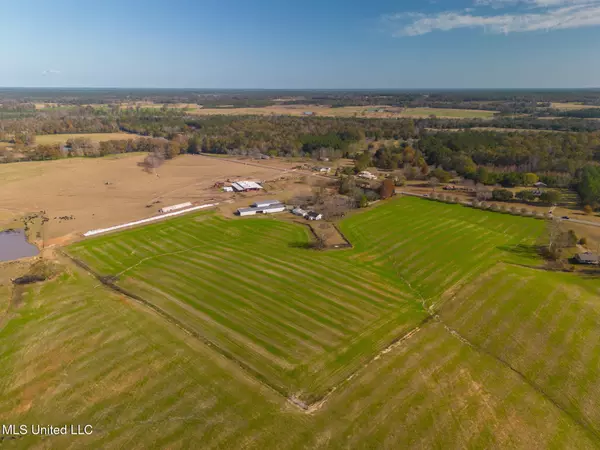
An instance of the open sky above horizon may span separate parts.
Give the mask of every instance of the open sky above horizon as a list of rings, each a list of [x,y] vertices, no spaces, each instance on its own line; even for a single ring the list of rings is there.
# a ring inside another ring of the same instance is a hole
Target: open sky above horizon
[[[600,87],[600,0],[370,0],[307,0],[301,1],[245,0],[104,0],[100,2],[85,2],[74,0],[0,0],[0,86],[22,87],[267,88],[279,89],[354,88],[573,88]]]

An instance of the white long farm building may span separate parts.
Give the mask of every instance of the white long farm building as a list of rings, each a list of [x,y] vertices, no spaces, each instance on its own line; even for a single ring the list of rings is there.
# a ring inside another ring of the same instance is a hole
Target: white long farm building
[[[184,203],[164,207],[159,210],[160,213],[166,213],[193,206],[191,202],[186,202]]]
[[[278,204],[282,203],[278,200],[263,200],[261,201],[257,201],[251,205],[251,207],[255,207],[257,208],[264,207],[276,204]]]
[[[233,189],[237,192],[241,192],[254,191],[262,190],[263,188],[261,185],[255,182],[251,181],[239,181],[232,183],[232,185]]]
[[[266,214],[282,212],[285,210],[285,205],[280,203],[270,204],[265,206],[244,208],[238,208],[237,212],[239,216],[246,216],[260,214]]]

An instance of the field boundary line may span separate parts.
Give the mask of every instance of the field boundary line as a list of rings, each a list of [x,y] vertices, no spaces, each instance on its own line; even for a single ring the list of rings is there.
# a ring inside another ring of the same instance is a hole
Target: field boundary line
[[[72,256],[65,252],[59,250],[60,253],[71,261],[77,266],[84,270],[99,281],[102,285],[115,292],[125,296],[147,307],[171,324],[175,326],[190,336],[195,338],[227,359],[237,365],[248,374],[263,385],[284,398],[288,398],[288,394],[285,390],[270,382],[258,372],[253,369],[219,346],[196,331],[191,329],[182,322],[172,316],[167,312],[153,303],[113,283],[110,279],[97,273],[82,261]]]
[[[207,204],[196,206],[189,208],[160,215],[135,221],[117,225],[111,227],[100,229],[90,230],[82,234],[85,237],[93,236],[122,229],[152,222],[159,220],[184,214],[190,212],[192,212],[208,208],[214,207],[219,205],[219,203],[210,203]]]
[[[444,322],[437,313],[433,318],[441,324],[448,333],[477,352],[492,358],[515,374],[520,379],[550,403],[584,431],[593,437],[596,442],[600,441],[600,432],[596,431],[585,419],[578,417],[569,411],[558,401],[554,399],[532,380],[527,377],[520,371],[504,359],[481,346],[474,343]]]
[[[392,351],[421,331],[422,327],[432,320],[434,316],[428,316],[416,326],[403,335],[394,339],[388,346],[381,350],[364,364],[353,372],[346,378],[335,385],[323,396],[319,399],[310,404],[306,405],[294,396],[293,396],[288,400],[305,411],[305,413],[310,415],[319,411],[326,404],[329,399],[335,392],[353,379],[375,362],[388,353]]]
[[[345,379],[330,388],[327,393],[309,404],[304,403],[294,395],[288,392],[285,388],[272,383],[264,376],[220,346],[189,327],[152,302],[117,285],[111,280],[110,276],[101,276],[85,263],[62,250],[57,250],[66,258],[95,278],[105,287],[134,301],[146,307],[188,335],[196,339],[228,360],[232,362],[262,385],[281,397],[287,402],[293,405],[306,414],[313,414],[320,410],[327,402],[334,392],[354,378],[373,363],[409,339],[420,331],[422,327],[433,319],[432,314],[425,317],[418,325],[402,335],[394,339],[390,343],[353,372]]]

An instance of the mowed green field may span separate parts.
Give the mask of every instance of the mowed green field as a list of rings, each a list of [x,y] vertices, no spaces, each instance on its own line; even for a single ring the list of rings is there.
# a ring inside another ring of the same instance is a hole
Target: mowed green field
[[[432,321],[420,328],[411,338],[390,350],[333,394],[320,410],[308,415],[245,373],[239,367],[142,306],[103,288],[95,279],[72,265],[65,274],[50,282],[29,288],[19,309],[14,310],[8,324],[0,328],[0,420],[4,423],[27,424],[92,424],[92,436],[30,436],[2,440],[2,448],[249,448],[253,449],[378,448],[597,448],[598,442],[554,404],[494,358],[479,352],[447,332],[441,324]]]
[[[227,220],[208,212],[78,243],[68,249],[104,275],[119,275],[119,284],[160,306],[197,333],[211,334],[217,344],[210,346],[139,303],[110,290],[82,270],[67,264],[68,273],[51,282],[30,287],[0,336],[0,418],[4,422],[92,423],[97,431],[89,438],[26,438],[2,442],[17,447],[91,448],[154,447],[185,448],[592,448],[600,447],[598,389],[600,318],[598,280],[517,265],[541,263],[529,249],[542,232],[544,222],[405,197],[356,214],[340,224],[356,247],[348,251],[318,252],[303,248],[308,239],[304,228],[269,218]],[[328,383],[336,389],[307,413],[267,386],[277,380],[289,383],[310,401]],[[294,368],[268,371],[272,349],[285,350],[287,362],[299,361],[304,376],[295,376]],[[260,354],[249,367],[249,353],[230,345],[226,358],[221,350],[235,340]],[[385,351],[378,353],[383,342],[395,327],[399,333]],[[387,315],[393,324],[369,329],[368,322],[386,324],[376,314]],[[353,312],[364,327],[354,327],[342,306]],[[329,329],[354,334],[354,346]],[[268,290],[284,278],[284,292]],[[305,295],[294,295],[306,275]],[[436,256],[439,263],[436,277],[429,266]],[[256,337],[272,335],[279,337],[264,344]],[[359,298],[358,287],[375,290]],[[334,384],[338,372],[352,373]],[[314,346],[310,352],[298,334]],[[326,291],[325,299],[311,296]],[[322,369],[311,373],[311,363]],[[387,300],[391,291],[397,304]],[[156,264],[166,258],[171,265]]]
[[[389,273],[359,261],[348,261],[338,255],[304,249],[309,241],[308,231],[303,227],[273,219],[227,220],[212,213],[202,213],[112,235],[84,241],[69,248],[69,252],[105,276],[118,276],[118,285],[151,302],[219,348],[222,353],[238,361],[249,371],[282,394],[310,402],[321,397],[397,338],[408,332],[429,316],[409,287]]]
[[[544,221],[503,214],[491,214],[459,205],[450,205],[411,197],[407,197],[387,203],[366,214],[356,214],[341,223],[341,229],[354,245],[354,251],[344,256],[351,260],[393,271],[397,277],[406,281],[430,307],[440,300],[442,294],[451,289],[453,293],[457,288],[500,260],[507,260],[529,263],[537,256],[526,250],[535,244],[544,231]]]
[[[185,217],[117,234],[84,241],[71,247],[68,251],[103,276],[117,276],[119,285],[157,306],[245,367],[248,371],[282,394],[309,403],[319,399],[393,342],[430,317],[426,310],[448,287],[462,283],[502,258],[514,257],[508,250],[541,232],[543,223],[509,215],[496,217],[460,206],[452,207],[411,197],[385,204],[369,213],[356,215],[341,225],[356,249],[330,253],[304,249],[309,239],[306,228],[269,218],[228,220],[211,213]]]

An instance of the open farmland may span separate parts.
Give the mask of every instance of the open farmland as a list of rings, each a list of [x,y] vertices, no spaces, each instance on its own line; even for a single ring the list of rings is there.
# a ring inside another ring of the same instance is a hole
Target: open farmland
[[[543,231],[544,222],[506,214],[490,214],[458,205],[450,205],[408,197],[379,207],[369,214],[356,214],[341,223],[342,230],[356,248],[348,258],[381,268],[392,267],[399,277],[405,280],[427,300],[429,304],[436,301],[442,293],[451,288],[455,290],[460,284],[465,283],[502,259],[529,258],[533,255],[522,255],[521,248],[534,244]]]
[[[281,115],[304,116],[307,111],[317,116],[330,117],[351,117],[374,118],[426,118],[434,115],[440,118],[475,118],[490,119],[496,114],[494,111],[438,108],[406,108],[402,109],[390,108],[385,106],[377,107],[349,106],[335,108],[329,107],[309,105],[302,105],[286,106],[274,106],[247,108],[200,108],[188,110],[191,114],[202,115]]]
[[[325,322],[319,327],[310,316],[345,321],[343,329],[363,338],[373,329],[352,327],[350,309],[362,305],[361,315],[382,313],[381,306],[358,299],[353,291],[338,293],[340,276],[352,287],[364,286],[374,298],[392,292],[398,306],[407,305],[420,315],[419,301],[425,286],[409,288],[396,274],[408,266],[393,256],[383,265],[364,252],[369,240],[383,249],[380,229],[402,228],[384,238],[389,244],[412,232],[417,240],[426,240],[415,230],[429,227],[431,235],[442,232],[439,224],[477,222],[479,229],[493,228],[484,238],[494,251],[479,275],[469,273],[478,264],[468,252],[452,252],[438,240],[440,271],[448,273],[448,262],[454,263],[470,280],[437,308],[438,318],[412,324],[410,336],[395,343],[343,381],[326,400],[308,414],[271,389],[229,355],[222,357],[217,350],[130,298],[111,292],[88,274],[64,261],[68,272],[53,281],[29,287],[6,327],[0,329],[0,386],[8,395],[0,397],[0,418],[11,423],[62,422],[92,423],[96,433],[82,438],[29,436],[8,444],[10,448],[37,445],[78,448],[120,448],[133,442],[140,446],[184,447],[193,441],[220,448],[597,448],[600,443],[597,427],[598,323],[597,281],[512,265],[509,261],[538,263],[525,247],[537,239],[542,222],[405,197],[344,220],[341,227],[358,242],[355,249],[326,253],[303,249],[307,238],[305,228],[271,219],[225,220],[208,212],[82,242],[67,249],[104,274],[121,274],[118,283],[169,308],[168,302],[188,304],[186,315],[201,328],[215,330],[215,319],[197,314],[205,307],[246,325],[241,329],[222,322],[219,345],[268,330],[286,334],[261,353],[284,347],[289,362],[329,339],[329,351],[335,353],[335,340],[314,330],[340,330]],[[315,304],[328,308],[335,302],[349,310],[315,314]],[[305,296],[294,295],[303,276],[321,269],[303,287]],[[408,324],[413,313],[396,314],[396,322]],[[349,366],[347,358],[334,361],[340,371]],[[327,351],[311,359],[311,365],[327,359]],[[336,379],[325,363],[322,375]],[[327,292],[327,299],[313,299],[312,294]],[[414,270],[428,265],[421,256]],[[453,226],[445,240],[458,237]],[[376,352],[376,343],[360,350]],[[313,373],[313,389],[322,377]],[[241,342],[259,350],[261,343]],[[312,314],[300,316],[310,305]],[[244,299],[233,295],[240,288]],[[494,265],[492,259],[508,261]],[[243,268],[248,261],[253,270]]]
[[[76,139],[80,138],[89,139],[93,142],[101,142],[115,140],[121,140],[138,139],[140,136],[131,133],[119,132],[114,133],[95,133],[53,134],[37,135],[35,143],[43,145],[60,144],[65,144],[70,139]]]
[[[552,108],[562,110],[575,110],[592,109],[600,107],[597,105],[585,105],[581,103],[578,103],[574,102],[572,103],[552,103],[551,106]]]
[[[429,318],[424,306],[434,302],[448,288],[458,286],[503,258],[516,258],[511,249],[531,243],[542,230],[542,222],[506,215],[492,215],[458,206],[454,207],[412,198],[405,198],[381,206],[366,214],[358,214],[342,223],[342,228],[356,248],[350,251],[323,253],[304,249],[309,238],[305,228],[271,219],[226,220],[209,213],[197,215],[81,242],[71,247],[70,253],[93,267],[100,275],[117,277],[120,286],[150,301],[211,343],[284,395],[298,397],[308,403],[320,398],[391,343]]]
[[[310,239],[305,227],[269,219],[225,220],[209,212],[82,242],[71,247],[68,252],[90,265],[103,276],[118,276],[120,286],[150,301],[235,359],[255,375],[286,396],[296,396],[308,402],[319,398],[398,337],[407,333],[428,317],[408,287],[400,281],[390,279],[388,273],[372,269],[365,264],[345,262],[343,258],[303,249]],[[181,269],[175,272],[168,269],[176,265]]]
[[[50,220],[45,226],[44,233],[49,242],[70,235],[151,216],[162,206],[189,201],[205,203],[232,197],[211,188],[214,183],[228,178],[266,180],[279,177],[288,169],[292,168],[294,163],[268,161],[245,164],[231,161],[225,158],[183,155],[162,165],[157,171],[158,176],[144,172],[137,164],[144,160],[145,153],[113,155],[101,158],[71,158],[62,160],[0,164],[0,189],[2,193],[2,201],[0,207],[0,226],[4,225],[3,213],[18,217],[30,212],[45,210]],[[60,220],[60,216],[73,216],[73,220]],[[150,208],[145,206],[155,201],[161,201]]]

